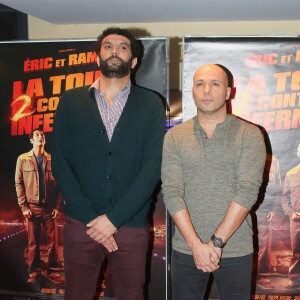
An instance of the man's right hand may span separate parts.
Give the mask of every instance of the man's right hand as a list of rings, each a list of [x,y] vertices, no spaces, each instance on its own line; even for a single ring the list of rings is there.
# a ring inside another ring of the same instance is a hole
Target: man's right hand
[[[219,266],[220,259],[216,252],[214,248],[208,245],[203,243],[199,240],[191,249],[196,267],[204,272],[212,272],[218,269],[219,269],[220,265]]]
[[[30,209],[28,208],[27,210],[23,211],[23,215],[26,219],[30,219],[32,217],[32,213]]]

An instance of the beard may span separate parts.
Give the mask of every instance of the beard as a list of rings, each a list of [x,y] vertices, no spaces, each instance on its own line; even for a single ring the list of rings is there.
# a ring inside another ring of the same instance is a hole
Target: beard
[[[125,61],[120,58],[116,56],[112,56],[105,60],[101,60],[100,58],[100,70],[103,75],[108,78],[122,78],[126,76],[131,72],[132,58],[127,61]],[[117,59],[121,62],[120,63],[119,65],[109,65],[108,61],[113,58]]]

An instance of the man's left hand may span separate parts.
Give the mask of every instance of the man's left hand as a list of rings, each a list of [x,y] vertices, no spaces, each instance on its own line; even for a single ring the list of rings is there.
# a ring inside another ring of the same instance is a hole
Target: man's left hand
[[[270,222],[275,216],[275,212],[271,211],[270,211],[267,216],[267,221]]]
[[[117,229],[110,221],[107,217],[106,215],[101,215],[96,218],[87,224],[87,227],[89,227],[88,231],[87,229],[87,234],[93,239],[99,243],[103,244],[104,243],[117,231]]]
[[[214,247],[212,241],[210,240],[207,245],[214,249],[215,252],[218,256],[220,260],[221,258],[223,253],[223,249],[221,248]]]
[[[53,209],[52,214],[52,218],[54,219],[58,216],[59,212],[57,209]]]

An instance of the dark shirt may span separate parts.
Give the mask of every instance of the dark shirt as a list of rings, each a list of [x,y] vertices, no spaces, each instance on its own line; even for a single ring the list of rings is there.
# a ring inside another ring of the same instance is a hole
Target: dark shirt
[[[45,172],[44,159],[44,155],[38,156],[35,155],[36,162],[37,162],[39,178],[39,199],[40,201],[44,199],[45,199]]]
[[[119,227],[123,225],[134,227],[141,227],[147,225],[152,193],[160,179],[160,172],[162,145],[165,131],[165,114],[162,101],[156,94],[140,87],[131,86],[130,94],[110,141],[107,134],[96,103],[93,89],[89,92],[89,87],[85,87],[69,90],[62,95],[56,114],[53,133],[52,164],[54,176],[60,188],[66,203],[66,214],[86,224],[99,215],[106,214],[115,227]]]

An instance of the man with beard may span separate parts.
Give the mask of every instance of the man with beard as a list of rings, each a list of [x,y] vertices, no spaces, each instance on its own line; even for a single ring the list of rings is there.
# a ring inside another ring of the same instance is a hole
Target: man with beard
[[[55,118],[53,134],[53,172],[65,199],[67,216],[64,237],[65,277],[66,282],[65,299],[91,300],[95,295],[98,276],[102,263],[106,256],[111,272],[114,292],[118,300],[143,300],[143,289],[145,274],[145,266],[148,238],[147,222],[152,193],[159,182],[162,146],[165,129],[165,115],[162,101],[155,93],[131,84],[130,74],[137,64],[141,51],[139,43],[127,30],[118,28],[107,28],[98,38],[96,44],[97,61],[101,71],[100,77],[89,87],[78,88],[65,92],[60,101]]]

